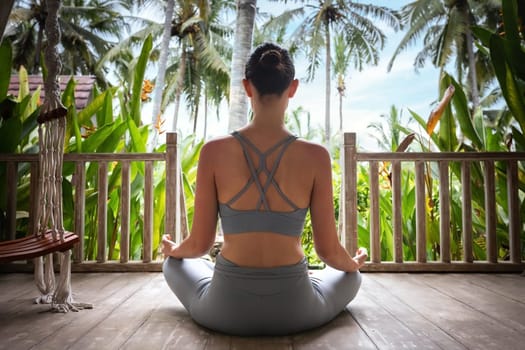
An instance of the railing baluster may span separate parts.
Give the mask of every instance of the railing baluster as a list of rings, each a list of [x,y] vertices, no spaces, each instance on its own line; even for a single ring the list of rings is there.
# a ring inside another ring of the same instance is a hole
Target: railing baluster
[[[402,218],[402,208],[401,185],[401,162],[396,160],[392,161],[392,171],[391,175],[392,183],[392,208],[393,218],[394,252],[394,261],[397,263],[403,263],[403,247]]]
[[[416,196],[416,239],[417,243],[416,248],[417,262],[424,263],[427,261],[426,244],[426,207],[425,184],[425,161],[415,161],[415,174]]]
[[[495,186],[495,170],[494,161],[490,160],[485,161],[485,197],[486,239],[487,261],[493,263],[497,263],[496,229],[496,209]]]
[[[356,137],[355,133],[344,133],[344,170],[344,199],[345,211],[344,244],[345,248],[352,254],[357,250],[357,236],[358,232],[357,223],[357,178]]]
[[[165,233],[171,235],[173,240],[177,239],[177,201],[177,184],[178,170],[177,139],[177,133],[166,133],[166,165],[165,172],[166,182],[165,191],[166,200],[165,211],[166,209],[165,218]]]
[[[79,159],[75,164],[74,183],[75,181],[75,198],[74,221],[74,232],[81,238],[75,247],[75,251],[73,260],[76,264],[84,261],[84,249],[85,227],[85,197],[86,175],[85,162]]]
[[[28,234],[35,234],[38,225],[36,221],[38,217],[39,205],[39,166],[38,162],[31,162],[30,169],[30,195],[29,193],[30,206],[29,219]]]
[[[440,257],[442,262],[450,263],[451,259],[450,250],[450,202],[449,179],[449,161],[439,161],[439,198],[440,220]]]
[[[520,227],[520,215],[519,198],[518,169],[517,160],[511,160],[507,162],[507,189],[508,205],[509,227],[510,260],[514,263],[521,263],[521,254]]]
[[[120,262],[125,263],[129,261],[130,251],[130,161],[121,161],[121,194],[120,199],[121,201],[120,216],[121,225],[120,229],[121,233],[120,244]]]
[[[107,261],[106,251],[107,243],[107,210],[108,188],[108,165],[107,161],[99,161],[98,178],[98,206],[97,210],[98,216],[98,237],[97,241],[98,245],[97,250],[97,261],[100,263]]]
[[[16,209],[17,199],[17,180],[18,178],[17,173],[18,163],[15,161],[8,161],[6,170],[7,174],[7,206],[6,210],[7,218],[7,230],[10,241],[16,238],[16,215],[17,207]]]
[[[145,172],[144,205],[144,221],[143,254],[143,262],[150,262],[152,259],[152,251],[153,229],[153,217],[154,213],[153,198],[153,161],[145,161]]]
[[[462,195],[462,228],[463,262],[473,263],[473,252],[472,229],[472,213],[471,190],[471,161],[461,161],[461,173]]]
[[[381,261],[380,227],[379,192],[379,170],[377,161],[372,161],[369,163],[370,199],[370,229],[371,261],[375,263],[380,263]]]

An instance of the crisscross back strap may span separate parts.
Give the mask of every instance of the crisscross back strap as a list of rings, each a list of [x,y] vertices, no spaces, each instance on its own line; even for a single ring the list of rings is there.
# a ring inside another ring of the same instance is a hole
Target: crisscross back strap
[[[251,173],[251,177],[243,188],[229,201],[226,204],[230,205],[240,198],[254,182],[259,194],[259,198],[255,209],[260,210],[262,205],[266,211],[270,210],[266,197],[266,193],[271,184],[273,185],[279,194],[293,209],[297,209],[297,207],[282,191],[274,179],[274,177],[284,153],[290,144],[298,138],[293,135],[291,135],[280,141],[265,152],[261,152],[251,141],[244,137],[238,132],[233,132],[232,135],[240,142],[243,152]],[[280,147],[280,150],[275,161],[270,171],[266,165],[266,158]],[[255,167],[254,163],[248,152],[248,148],[250,148],[255,152],[259,159],[258,167]],[[268,176],[263,186],[259,178],[259,175],[262,171]]]

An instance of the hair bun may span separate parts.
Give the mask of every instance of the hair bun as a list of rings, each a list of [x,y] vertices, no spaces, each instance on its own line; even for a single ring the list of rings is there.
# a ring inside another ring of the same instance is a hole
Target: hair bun
[[[260,59],[260,63],[265,66],[270,67],[274,67],[278,65],[281,61],[281,55],[279,51],[275,50],[269,50],[261,55]]]

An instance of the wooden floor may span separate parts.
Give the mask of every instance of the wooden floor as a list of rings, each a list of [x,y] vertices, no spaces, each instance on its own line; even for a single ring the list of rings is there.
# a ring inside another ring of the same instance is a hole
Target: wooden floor
[[[0,349],[147,349],[250,349],[447,349],[525,349],[525,277],[518,274],[403,274],[365,273],[362,287],[357,297],[337,319],[320,329],[287,337],[250,338],[232,337],[211,332],[196,325],[170,291],[159,273],[79,273],[72,276],[75,300],[95,303],[95,308],[77,313],[57,314],[46,312],[48,306],[31,304],[36,291],[30,274],[0,274]]]

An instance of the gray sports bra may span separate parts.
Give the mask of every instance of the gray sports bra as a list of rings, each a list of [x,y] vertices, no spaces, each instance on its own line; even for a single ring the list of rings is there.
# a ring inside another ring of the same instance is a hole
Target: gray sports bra
[[[240,134],[236,131],[231,134],[240,142],[251,173],[251,177],[243,188],[230,200],[226,203],[219,203],[219,215],[221,219],[222,230],[224,234],[230,234],[248,232],[271,232],[291,236],[301,236],[303,229],[305,218],[308,208],[299,208],[284,194],[275,180],[274,176],[285,151],[290,144],[298,138],[295,136],[291,135],[279,142],[264,153],[259,150],[254,144]],[[241,210],[233,209],[230,205],[240,198],[254,182],[260,195],[255,210]],[[270,186],[274,186],[279,195],[295,210],[287,212],[280,212],[270,210],[266,197],[266,192]],[[266,166],[266,157],[280,148],[280,150],[270,172]],[[248,147],[254,150],[259,158],[258,168],[256,168],[248,153]],[[263,185],[258,176],[261,172],[266,173],[267,179]]]

